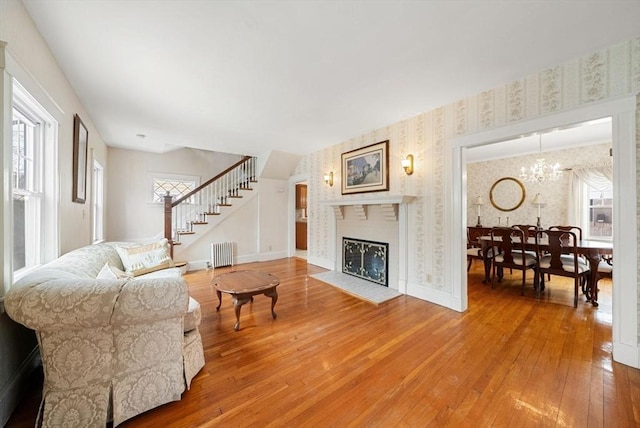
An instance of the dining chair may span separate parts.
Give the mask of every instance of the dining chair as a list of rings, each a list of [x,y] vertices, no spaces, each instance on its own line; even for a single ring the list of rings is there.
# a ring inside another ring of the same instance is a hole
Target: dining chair
[[[557,226],[553,226],[549,227],[549,230],[558,230],[570,232],[574,232],[580,241],[583,239],[582,228],[578,226],[562,225]],[[578,256],[583,262],[588,263],[585,258],[581,255]],[[584,293],[586,292],[585,288],[586,284],[584,282],[582,285],[582,292]]]
[[[577,237],[574,232],[561,230],[544,230],[536,233],[535,238],[536,249],[538,254],[538,260],[537,267],[539,279],[538,297],[541,289],[544,289],[544,274],[554,275],[566,277],[570,277],[574,279],[574,308],[577,308],[579,286],[587,283],[590,272],[589,265],[578,256],[577,247]]]
[[[467,271],[469,271],[471,266],[474,259],[483,260],[484,262],[484,259],[480,243],[478,241],[479,236],[489,236],[490,234],[491,228],[487,227],[473,227],[471,226],[467,228]],[[487,251],[487,257],[492,259],[493,255],[493,249],[489,248]]]
[[[500,254],[496,254],[493,258],[492,280],[491,278],[492,290],[495,286],[496,268],[503,268],[522,270],[522,284],[521,295],[524,295],[526,279],[526,271],[531,268],[534,272],[534,287],[537,291],[537,260],[535,256],[526,252],[523,245],[517,245],[525,241],[525,235],[523,231],[515,228],[499,227],[491,228],[491,236],[492,240],[500,250]]]
[[[526,239],[530,239],[528,238],[534,239],[535,237],[535,233],[537,233],[538,229],[538,227],[534,225],[518,224],[516,225],[512,225],[513,228],[518,229],[523,231]],[[525,250],[525,253],[531,255],[535,257],[537,252],[529,250]]]
[[[549,230],[559,230],[563,231],[572,232],[576,234],[579,240],[583,239],[582,227],[581,229],[579,226],[572,226],[568,225],[566,226],[561,225],[557,226],[553,226],[549,227]]]
[[[522,230],[524,233],[526,238],[534,238],[535,234],[538,230],[537,226],[533,225],[524,225],[520,224],[518,225],[513,225],[512,227],[516,229]]]

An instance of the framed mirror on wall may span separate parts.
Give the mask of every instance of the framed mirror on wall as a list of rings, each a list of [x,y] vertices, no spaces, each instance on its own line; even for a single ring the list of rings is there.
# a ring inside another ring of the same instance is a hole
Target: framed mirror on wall
[[[526,197],[526,193],[524,185],[518,179],[511,177],[503,177],[496,181],[492,186],[490,190],[490,201],[493,207],[501,211],[506,212],[514,211],[522,205]]]

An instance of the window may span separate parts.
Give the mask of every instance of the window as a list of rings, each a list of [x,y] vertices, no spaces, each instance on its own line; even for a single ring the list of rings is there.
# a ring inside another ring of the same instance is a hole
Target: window
[[[12,124],[12,200],[13,207],[12,216],[13,231],[12,240],[12,257],[14,280],[29,270],[57,256],[57,212],[56,203],[57,183],[56,178],[57,122],[14,80],[13,89]]]
[[[609,181],[609,185],[599,189],[596,189],[586,184],[584,185],[585,195],[584,205],[586,209],[584,210],[588,217],[585,222],[587,226],[587,230],[586,237],[592,239],[598,239],[611,240],[613,237],[613,230],[612,226],[613,216],[613,188]]]
[[[41,206],[42,196],[39,164],[41,151],[40,126],[15,107],[13,107],[13,139],[12,153],[13,163],[12,179],[13,189],[13,257],[14,271],[33,266],[37,264],[39,259],[39,245],[41,233]]]
[[[101,164],[94,160],[93,164],[92,181],[92,218],[93,222],[92,235],[92,239],[94,243],[104,240],[104,170]]]
[[[168,174],[156,174],[151,177],[152,187],[152,202],[157,203],[163,203],[167,191],[175,200],[185,195],[196,188],[199,184],[199,177],[195,176],[188,176]],[[195,203],[194,197],[192,197],[185,203]]]

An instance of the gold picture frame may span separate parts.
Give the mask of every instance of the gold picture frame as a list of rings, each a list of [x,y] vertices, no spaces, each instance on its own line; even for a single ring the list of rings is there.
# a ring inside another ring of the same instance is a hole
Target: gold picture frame
[[[88,130],[78,115],[74,115],[73,146],[73,182],[72,201],[78,203],[84,204],[86,200],[86,192],[88,145]]]
[[[525,200],[526,196],[525,186],[518,179],[511,177],[505,177],[496,181],[492,186],[490,192],[490,200],[492,205],[497,209],[504,212],[508,212],[513,211],[520,207]]]
[[[342,195],[348,194],[385,191],[389,190],[389,139],[381,142],[347,152],[341,154],[341,161]]]

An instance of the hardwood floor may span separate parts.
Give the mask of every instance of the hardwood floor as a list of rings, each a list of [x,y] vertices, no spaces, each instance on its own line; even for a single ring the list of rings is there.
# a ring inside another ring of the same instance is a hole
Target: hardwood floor
[[[492,289],[482,283],[481,263],[475,262],[469,275],[469,311],[460,313],[405,295],[376,307],[307,276],[323,270],[295,258],[239,266],[235,269],[260,269],[276,274],[281,280],[275,320],[271,318],[269,297],[259,296],[242,308],[240,331],[234,332],[235,317],[230,297],[224,294],[221,311],[216,313],[217,297],[211,285],[212,270],[185,274],[193,296],[203,305],[201,331],[205,348],[206,365],[180,401],[157,408],[124,423],[121,427],[214,427],[218,426],[261,427],[316,427],[323,426],[420,427],[429,426],[519,427],[536,426],[580,427],[632,427],[640,425],[640,371],[614,362],[611,356],[611,282],[601,280],[600,307],[595,309],[582,298],[578,308],[574,310],[572,289],[567,280],[553,277],[540,301],[530,287],[520,297],[519,270]],[[33,426],[38,399],[26,398],[9,422],[10,427]]]

